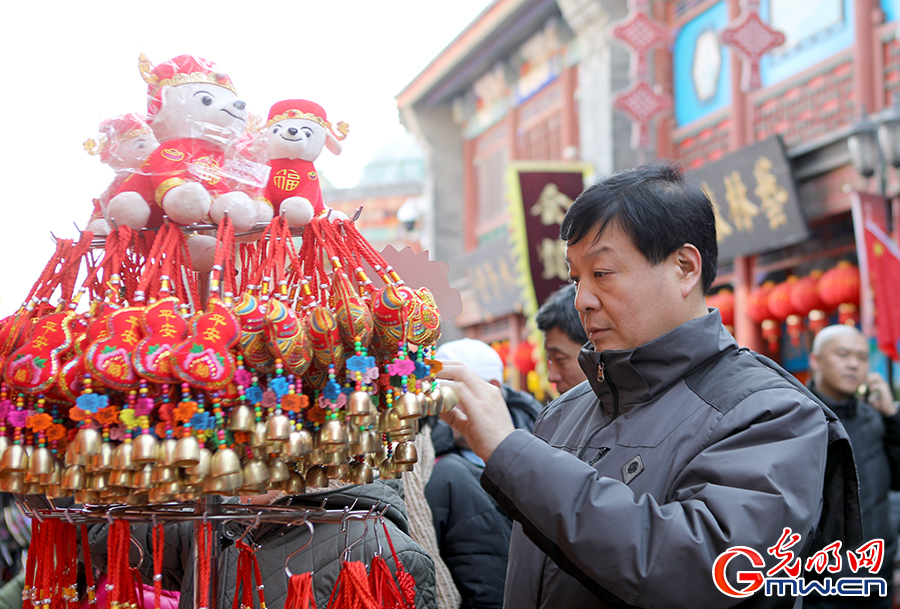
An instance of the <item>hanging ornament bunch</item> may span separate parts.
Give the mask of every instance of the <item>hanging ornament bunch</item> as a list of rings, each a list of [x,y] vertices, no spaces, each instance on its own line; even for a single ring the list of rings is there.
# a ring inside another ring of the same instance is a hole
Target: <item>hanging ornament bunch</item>
[[[440,316],[428,289],[412,290],[359,233],[352,221],[316,217],[305,227],[299,249],[284,218],[274,218],[257,242],[236,244],[233,226],[227,217],[218,225],[214,265],[207,285],[194,271],[182,229],[166,223],[157,232],[115,228],[106,238],[102,256],[95,256],[90,232],[77,241],[61,240],[22,308],[0,327],[0,490],[18,493],[42,493],[52,498],[73,494],[81,504],[125,503],[136,504],[194,500],[204,494],[251,494],[277,489],[296,494],[308,487],[327,487],[332,479],[355,484],[399,476],[417,461],[413,440],[419,416],[441,412],[445,401],[433,377],[441,366],[432,356],[440,331]],[[87,276],[76,291],[79,272]]]

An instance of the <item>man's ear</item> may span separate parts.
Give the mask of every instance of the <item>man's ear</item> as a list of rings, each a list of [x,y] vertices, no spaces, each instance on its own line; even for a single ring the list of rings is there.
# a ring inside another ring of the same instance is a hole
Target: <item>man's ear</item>
[[[816,353],[810,353],[808,362],[811,373],[815,373],[819,371],[819,367],[818,356]]]
[[[686,244],[673,253],[673,260],[678,268],[679,277],[682,287],[682,296],[687,297],[694,289],[698,285],[702,285],[702,257],[698,249],[692,244]]]

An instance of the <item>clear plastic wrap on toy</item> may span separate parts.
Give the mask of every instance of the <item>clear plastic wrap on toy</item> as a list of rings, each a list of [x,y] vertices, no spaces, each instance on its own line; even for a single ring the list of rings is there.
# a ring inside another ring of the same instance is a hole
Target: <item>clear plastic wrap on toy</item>
[[[137,229],[159,227],[164,216],[177,224],[218,223],[228,214],[238,231],[247,231],[272,219],[273,209],[263,196],[269,168],[240,153],[243,143],[254,136],[249,130],[250,115],[246,103],[239,97],[231,79],[208,60],[187,55],[182,55],[154,66],[142,55],[139,63],[140,73],[147,85],[148,102],[146,123],[156,143],[137,169],[117,181],[105,201],[101,198],[100,210],[108,222]]]

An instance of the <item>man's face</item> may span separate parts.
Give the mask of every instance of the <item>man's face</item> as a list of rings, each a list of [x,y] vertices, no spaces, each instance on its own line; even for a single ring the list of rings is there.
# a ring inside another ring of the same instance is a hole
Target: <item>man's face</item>
[[[544,332],[544,347],[548,357],[548,380],[555,384],[556,388],[560,393],[564,393],[587,379],[578,363],[578,356],[582,345],[572,341],[566,333],[557,326]]]
[[[593,231],[566,250],[570,278],[577,284],[576,306],[587,334],[596,351],[633,349],[649,342],[691,319],[685,303],[685,286],[681,280],[683,274],[677,262],[677,252],[659,264],[653,266],[634,245],[630,237],[620,227],[610,224],[600,238],[595,240],[597,232]]]
[[[837,335],[822,346],[819,353],[811,355],[810,366],[813,371],[816,388],[828,397],[837,400],[842,400],[854,394],[867,377],[869,366],[868,362],[869,348],[865,338],[856,334],[848,333]]]

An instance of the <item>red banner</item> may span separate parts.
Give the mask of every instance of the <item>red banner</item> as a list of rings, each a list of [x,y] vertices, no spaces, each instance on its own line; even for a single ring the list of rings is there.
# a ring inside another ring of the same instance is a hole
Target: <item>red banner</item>
[[[886,356],[895,361],[900,360],[897,347],[900,340],[900,280],[900,250],[887,234],[873,222],[869,221],[864,224],[864,232],[869,276],[873,293],[875,313],[875,324],[878,347]]]

